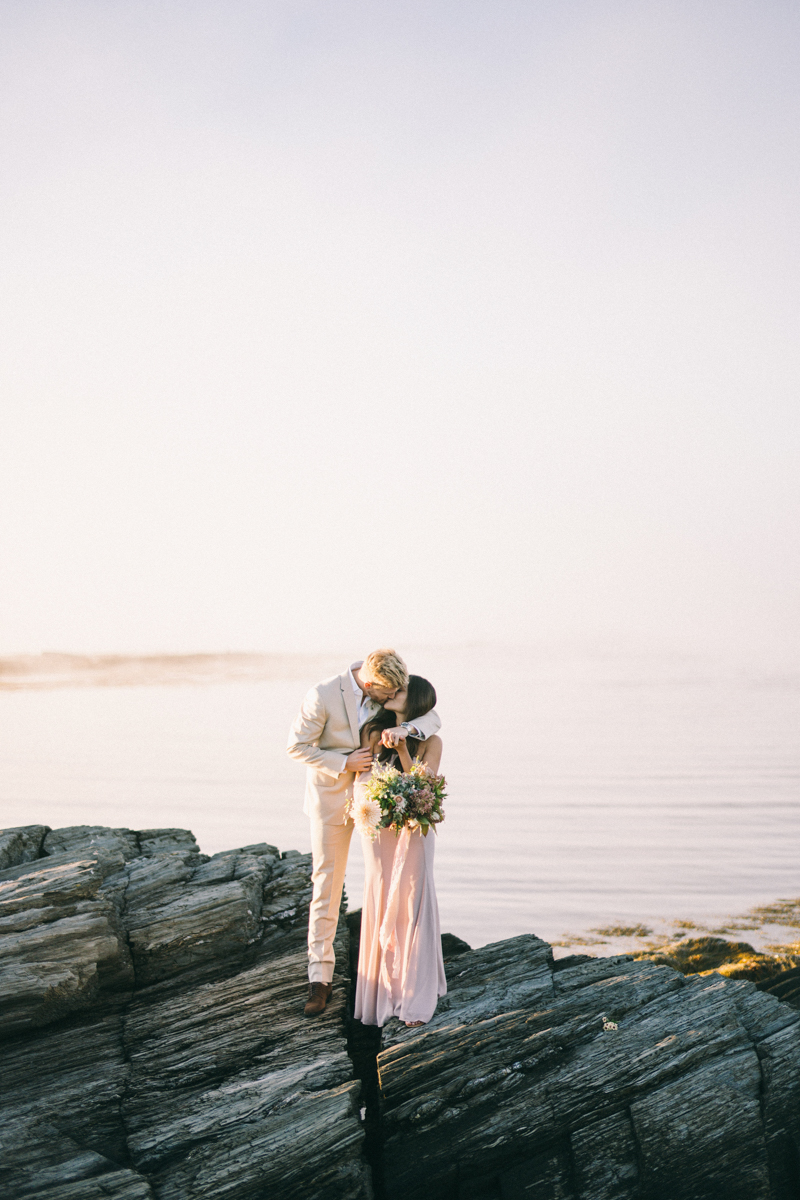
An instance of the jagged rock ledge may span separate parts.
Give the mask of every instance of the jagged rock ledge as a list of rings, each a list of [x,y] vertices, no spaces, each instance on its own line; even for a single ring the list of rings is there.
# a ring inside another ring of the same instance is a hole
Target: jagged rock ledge
[[[795,1200],[800,1193],[800,1011],[778,997],[793,995],[795,972],[764,985],[712,975],[685,976],[665,963],[579,956],[554,962],[549,945],[528,934],[473,951],[453,937],[445,941],[448,992],[428,1026],[411,1030],[392,1021],[381,1037],[347,1018],[349,928],[340,920],[334,1000],[322,1018],[303,1020],[309,857],[263,844],[206,857],[186,830],[54,830],[33,826],[0,834],[0,1017],[4,1038],[0,1191],[4,1197],[32,1200],[255,1200],[306,1197],[310,1200],[518,1200]]]
[[[372,1194],[358,1110],[359,1087],[347,1055],[343,1018],[349,980],[339,975],[332,1005],[317,1021],[303,1021],[310,857],[262,843],[209,857],[199,853],[193,834],[183,830],[132,830],[83,827],[55,830],[34,826],[0,833],[0,1017],[3,1045],[3,1084],[0,1110],[0,1195],[35,1200],[163,1200],[263,1196],[364,1200]],[[337,958],[347,964],[347,928],[342,920],[337,937]]]

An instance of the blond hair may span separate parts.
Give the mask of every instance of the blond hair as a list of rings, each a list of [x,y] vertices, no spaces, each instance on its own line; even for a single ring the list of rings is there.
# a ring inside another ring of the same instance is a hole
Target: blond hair
[[[365,682],[371,682],[385,687],[401,689],[406,687],[408,683],[408,670],[406,664],[394,649],[380,649],[370,653],[365,660],[360,671],[362,677]]]

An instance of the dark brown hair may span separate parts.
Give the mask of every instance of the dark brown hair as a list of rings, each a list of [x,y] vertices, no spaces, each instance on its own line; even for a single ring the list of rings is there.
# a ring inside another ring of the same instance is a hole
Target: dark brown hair
[[[436,707],[437,697],[433,685],[425,678],[410,674],[408,684],[408,692],[406,704],[405,721],[411,724],[417,718],[424,715]]]
[[[395,727],[397,723],[397,715],[393,712],[384,708],[380,708],[378,712],[365,724],[361,731],[362,740],[365,733],[369,736],[374,732],[381,732],[385,729]],[[381,756],[379,751],[378,758]]]

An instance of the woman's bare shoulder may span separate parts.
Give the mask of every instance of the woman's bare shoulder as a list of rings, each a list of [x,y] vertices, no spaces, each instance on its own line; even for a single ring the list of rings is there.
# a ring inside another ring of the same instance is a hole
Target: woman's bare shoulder
[[[437,734],[433,734],[421,744],[421,748],[429,749],[430,748],[441,748],[443,744],[441,737]]]

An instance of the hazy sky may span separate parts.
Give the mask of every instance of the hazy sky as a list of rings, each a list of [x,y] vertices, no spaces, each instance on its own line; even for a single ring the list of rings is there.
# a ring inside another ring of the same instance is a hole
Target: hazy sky
[[[136,0],[0,0],[0,388],[0,650],[304,649],[416,642],[616,638],[798,644],[799,420],[800,7],[792,2],[404,0],[389,3]]]

